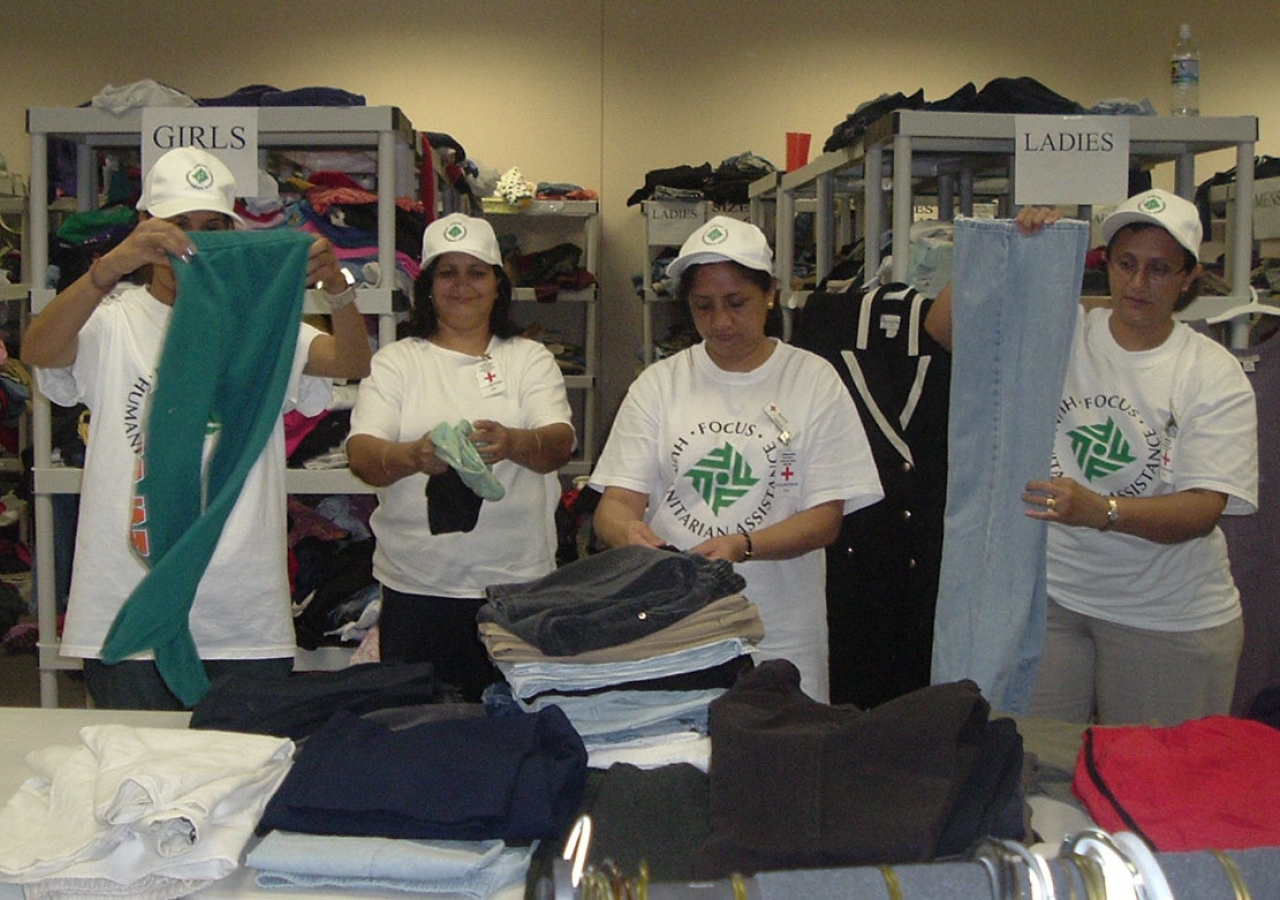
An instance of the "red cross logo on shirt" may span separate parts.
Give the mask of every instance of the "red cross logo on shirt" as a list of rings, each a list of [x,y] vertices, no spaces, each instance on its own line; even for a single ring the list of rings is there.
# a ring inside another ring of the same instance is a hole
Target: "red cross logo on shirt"
[[[485,380],[491,384],[496,379],[496,374],[492,372],[486,372],[484,375]]]
[[[785,481],[790,481],[795,473],[793,469],[788,465],[782,470],[781,474]]]

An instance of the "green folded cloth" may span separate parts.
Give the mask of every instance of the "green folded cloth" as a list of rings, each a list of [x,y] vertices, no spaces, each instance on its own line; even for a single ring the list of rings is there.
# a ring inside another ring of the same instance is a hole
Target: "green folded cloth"
[[[442,422],[431,431],[431,436],[437,455],[457,471],[465,484],[476,494],[486,500],[501,500],[505,494],[504,486],[493,476],[490,467],[485,464],[475,446],[469,439],[474,430],[470,422],[464,418],[455,427]]]

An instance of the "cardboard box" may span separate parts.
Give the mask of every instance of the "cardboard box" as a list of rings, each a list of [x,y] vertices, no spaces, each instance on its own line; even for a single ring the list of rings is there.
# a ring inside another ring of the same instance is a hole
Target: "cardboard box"
[[[1254,189],[1253,236],[1255,240],[1280,238],[1280,177],[1255,180]],[[1215,187],[1210,190],[1210,204],[1225,202],[1226,208],[1225,216],[1229,221],[1233,215],[1236,192],[1236,183],[1232,183]]]
[[[1280,238],[1280,177],[1255,180],[1254,191],[1254,239],[1263,239]]]
[[[652,245],[679,245],[707,220],[708,202],[702,201],[646,200],[642,204],[644,214],[646,218],[646,231],[648,243]]]
[[[642,201],[643,212],[646,217],[648,243],[653,246],[680,245],[699,227],[714,216],[721,215],[744,221],[750,221],[750,204],[717,204],[710,201],[656,200]]]

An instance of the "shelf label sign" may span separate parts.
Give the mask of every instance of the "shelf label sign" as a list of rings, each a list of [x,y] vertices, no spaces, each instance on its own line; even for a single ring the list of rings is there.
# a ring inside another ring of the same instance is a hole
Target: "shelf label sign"
[[[141,162],[144,175],[156,160],[166,152],[177,147],[197,147],[216,155],[231,171],[236,181],[238,197],[256,197],[258,192],[258,109],[250,107],[223,107],[191,108],[147,107],[142,110]]]
[[[674,244],[679,245],[706,221],[708,204],[704,201],[646,201],[643,205],[644,213],[647,219],[647,236],[649,245]]]
[[[1014,203],[1018,205],[1113,204],[1122,202],[1128,196],[1129,122],[1125,116],[1068,116],[1016,115],[1015,120],[1016,149],[1015,158]]]

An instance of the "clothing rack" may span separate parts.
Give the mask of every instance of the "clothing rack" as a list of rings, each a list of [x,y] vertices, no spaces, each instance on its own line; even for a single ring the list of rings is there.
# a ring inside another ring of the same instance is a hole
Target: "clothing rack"
[[[1175,897],[1193,897],[1202,900],[1280,897],[1280,848],[1261,848],[1228,852],[1213,850],[1176,853],[1153,853],[1136,833],[1112,833],[1089,827],[1067,836],[1058,850],[1047,853],[1011,840],[984,839],[971,848],[963,860],[770,872],[688,883],[650,882],[644,865],[638,873],[624,873],[609,859],[597,866],[589,863],[592,823],[590,816],[581,816],[572,828],[561,857],[552,862],[550,875],[537,882],[536,900],[628,900],[635,897],[668,900],[787,900],[798,897],[855,897],[870,900],[1019,900],[1028,896],[1036,900],[1083,897],[1087,900],[1171,900]]]

